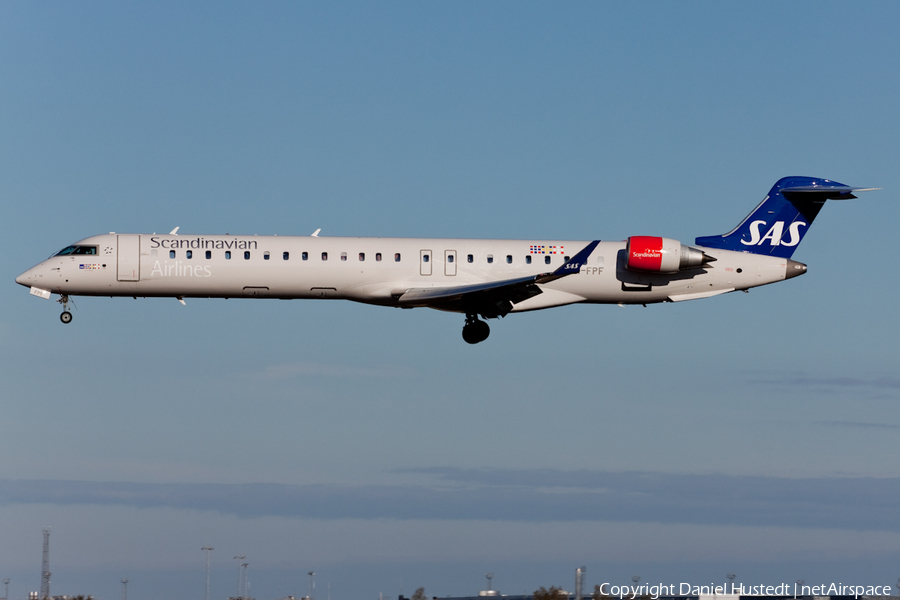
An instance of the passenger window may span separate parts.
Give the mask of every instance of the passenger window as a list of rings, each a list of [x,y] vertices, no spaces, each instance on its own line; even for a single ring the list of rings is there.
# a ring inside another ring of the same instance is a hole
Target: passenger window
[[[186,258],[188,259],[192,259],[192,250],[187,250],[186,253]]]
[[[401,254],[399,253],[395,253],[394,258],[395,262],[400,262],[401,258]]]
[[[289,252],[283,252],[283,260],[289,260]]]
[[[376,253],[375,258],[376,262],[380,262],[382,259],[382,254],[380,253]]]
[[[507,264],[512,264],[512,256],[507,254],[506,259]]]
[[[450,254],[447,257],[447,258],[448,263],[453,263],[454,261],[454,255]]]
[[[468,263],[472,263],[474,262],[474,258],[472,254],[468,254],[467,257],[467,261]]]
[[[173,259],[176,257],[176,253],[174,250],[170,250],[169,254],[169,258]]]
[[[340,256],[342,262],[347,260],[347,254],[346,252],[342,252]]]
[[[427,263],[430,259],[430,255],[426,254],[425,253],[422,257],[423,262]]]
[[[244,254],[244,258],[245,260],[249,260],[250,258],[250,253],[249,251],[245,251]]]
[[[328,256],[327,252],[322,252],[321,256],[322,260],[323,261],[327,261],[328,257]]]
[[[308,260],[308,252],[302,252],[301,257],[302,260],[304,261]]]
[[[531,255],[526,255],[525,260],[527,265],[532,263],[532,259]]]
[[[264,251],[264,260],[269,260],[270,258],[270,254],[267,250],[265,253]]]
[[[359,259],[360,261],[364,261],[365,259],[365,253],[361,253],[363,252],[359,253]]]
[[[208,250],[205,253],[205,258],[207,259],[211,259],[212,252]]]
[[[490,253],[488,256],[487,254],[487,262],[488,264],[492,264],[493,262],[493,257]]]
[[[226,250],[225,255],[226,260],[230,260],[231,258],[231,252]]]

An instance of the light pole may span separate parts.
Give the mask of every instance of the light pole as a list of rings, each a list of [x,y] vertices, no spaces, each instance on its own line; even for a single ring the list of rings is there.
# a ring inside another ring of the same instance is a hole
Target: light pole
[[[728,573],[726,574],[727,580],[728,578],[730,582],[731,592],[726,591],[726,593],[734,593],[734,589],[733,584],[735,577],[736,579],[736,574],[734,573]]]
[[[10,582],[10,578],[4,578],[3,581],[5,587],[4,600],[8,600],[8,586]],[[898,583],[900,583],[900,580],[898,580]]]
[[[575,596],[576,600],[583,600],[583,577],[586,570],[586,566],[582,566],[576,569],[575,588]]]
[[[127,600],[127,586],[128,580],[127,578],[123,578],[122,577],[121,582],[123,585],[123,587],[122,600]]]
[[[249,584],[248,575],[248,571],[249,563],[246,562],[241,565],[243,569],[244,573],[243,580],[244,584],[243,585],[244,588],[242,592],[242,598],[246,600],[248,597]]]
[[[246,558],[244,555],[240,555],[233,558],[238,561],[239,571],[238,586],[237,597],[238,599],[242,598],[242,574],[243,572],[241,560],[242,561]]]
[[[641,578],[639,575],[635,575],[631,578],[635,585],[635,588],[637,588],[638,582],[639,582]],[[635,598],[637,598],[637,590],[635,589],[633,596]]]
[[[205,600],[209,600],[210,596],[210,552],[215,548],[208,546],[204,546],[201,550],[206,552],[206,591]]]
[[[314,578],[315,572],[311,570],[308,574],[310,579],[309,590],[309,600],[313,600],[314,598],[314,581],[313,576]]]

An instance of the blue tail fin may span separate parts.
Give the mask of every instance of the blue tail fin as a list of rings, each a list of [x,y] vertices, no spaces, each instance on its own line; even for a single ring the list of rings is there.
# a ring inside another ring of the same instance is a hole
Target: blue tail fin
[[[772,188],[764,200],[733,230],[727,234],[695,238],[695,243],[700,246],[789,258],[801,241],[826,200],[856,198],[851,192],[864,189],[854,188],[830,180],[808,177],[794,176],[780,179]]]

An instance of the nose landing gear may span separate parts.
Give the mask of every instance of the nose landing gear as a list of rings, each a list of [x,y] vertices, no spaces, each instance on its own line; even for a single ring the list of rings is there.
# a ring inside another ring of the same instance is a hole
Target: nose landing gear
[[[478,319],[477,315],[473,314],[469,314],[466,318],[466,322],[462,332],[463,339],[470,344],[476,344],[487,339],[490,333],[489,325],[485,322]]]
[[[59,298],[58,302],[63,305],[64,310],[60,316],[61,323],[67,324],[71,322],[73,318],[72,313],[68,311],[69,298],[67,295],[63,295]]]

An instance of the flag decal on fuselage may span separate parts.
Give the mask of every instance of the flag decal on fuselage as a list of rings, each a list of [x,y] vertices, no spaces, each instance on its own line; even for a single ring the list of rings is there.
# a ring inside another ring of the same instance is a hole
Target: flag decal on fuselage
[[[530,254],[564,254],[564,246],[546,245],[530,245]]]

